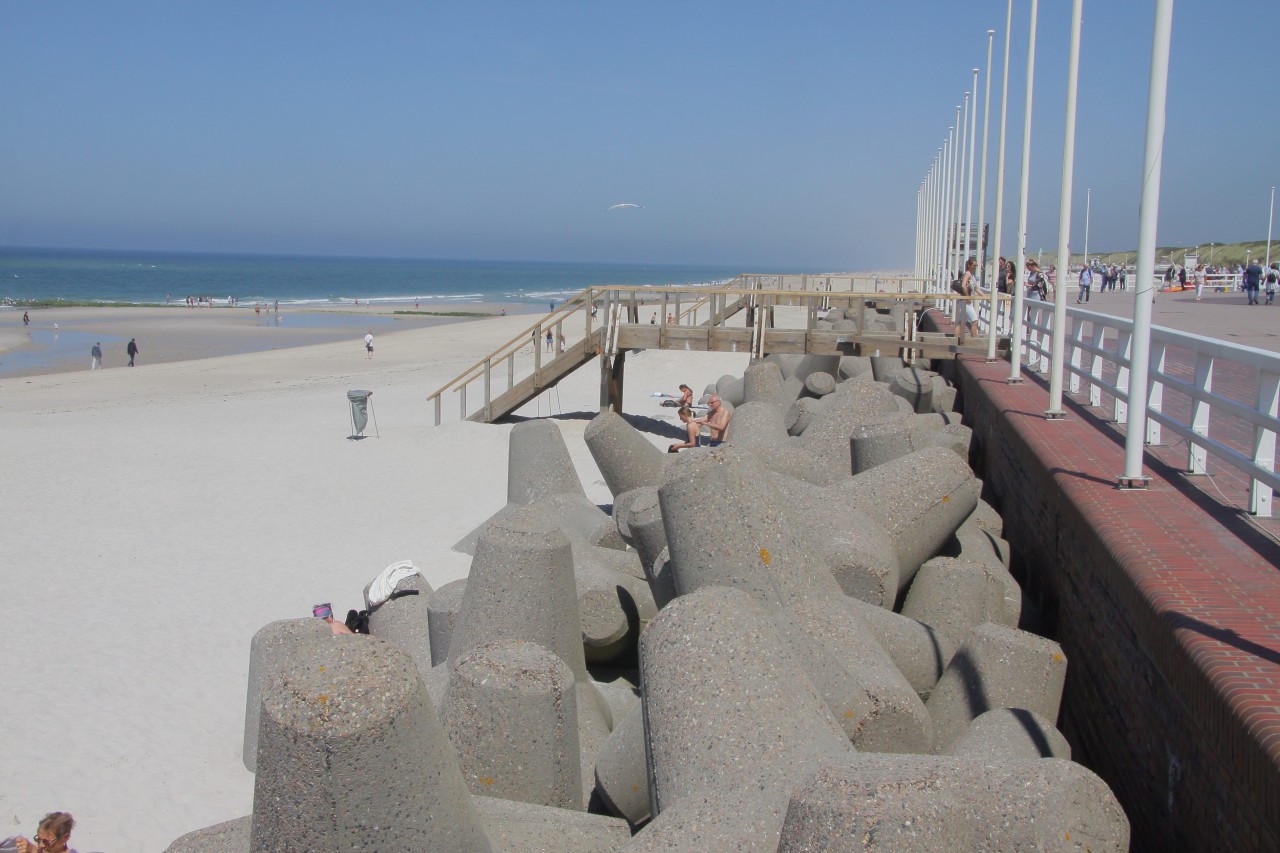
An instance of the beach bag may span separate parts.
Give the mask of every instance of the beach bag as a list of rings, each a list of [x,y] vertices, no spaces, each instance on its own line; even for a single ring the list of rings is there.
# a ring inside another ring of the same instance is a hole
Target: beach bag
[[[344,624],[354,633],[359,634],[369,634],[369,614],[367,610],[356,610],[349,610]]]

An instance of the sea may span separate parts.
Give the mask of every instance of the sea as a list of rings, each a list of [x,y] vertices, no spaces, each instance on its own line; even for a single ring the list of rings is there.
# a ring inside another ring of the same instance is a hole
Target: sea
[[[187,297],[209,297],[219,306],[234,298],[240,305],[280,302],[281,307],[418,302],[424,310],[471,303],[527,304],[530,310],[571,297],[589,286],[719,284],[745,272],[768,272],[740,267],[623,263],[596,263],[284,256],[0,247],[0,310],[26,303],[50,300],[147,305],[185,303]],[[789,268],[787,272],[820,272]]]

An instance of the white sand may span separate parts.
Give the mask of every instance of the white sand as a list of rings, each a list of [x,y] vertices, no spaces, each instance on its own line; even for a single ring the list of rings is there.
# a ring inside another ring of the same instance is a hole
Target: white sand
[[[467,573],[470,559],[449,548],[505,502],[508,427],[459,423],[453,395],[444,408],[450,423],[435,428],[425,396],[530,323],[532,318],[513,316],[380,335],[374,361],[349,342],[121,369],[0,380],[0,461],[4,490],[0,590],[9,624],[0,670],[8,701],[0,738],[0,836],[31,831],[47,810],[69,810],[79,822],[72,843],[81,850],[160,850],[182,833],[251,812],[253,779],[241,760],[249,640],[269,621],[308,615],[313,602],[331,601],[340,612],[359,604],[363,586],[393,560],[413,559],[435,587]],[[626,410],[675,420],[648,395],[687,382],[698,392],[722,374],[745,369],[746,355],[650,352],[628,356]],[[580,437],[598,403],[599,369],[592,362],[522,413],[588,412],[560,422],[589,496],[603,504],[611,500]],[[350,442],[345,391],[371,388],[380,437]]]

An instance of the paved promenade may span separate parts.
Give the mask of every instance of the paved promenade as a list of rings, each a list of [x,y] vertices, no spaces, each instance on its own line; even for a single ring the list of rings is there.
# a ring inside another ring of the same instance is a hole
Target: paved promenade
[[[966,418],[981,441],[983,475],[995,492],[1029,588],[1045,610],[1046,623],[1072,660],[1062,724],[1082,758],[1113,786],[1133,821],[1136,849],[1278,849],[1280,839],[1280,546],[1269,530],[1275,522],[1257,523],[1240,511],[1239,485],[1226,470],[1214,475],[1214,489],[1193,482],[1178,469],[1179,448],[1158,451],[1146,467],[1152,486],[1146,491],[1120,491],[1113,484],[1123,469],[1123,426],[1106,422],[1108,412],[1069,402],[1065,421],[1046,421],[1047,382],[1033,376],[1020,385],[1007,385],[1008,364],[965,358],[958,369],[966,398]],[[1280,306],[1247,307],[1243,294],[1207,296],[1199,303],[1189,294],[1158,294],[1154,323],[1261,348],[1280,350]],[[1094,294],[1089,310],[1122,316],[1132,315],[1133,293]],[[1215,373],[1215,391],[1239,384],[1231,396],[1251,394],[1251,377]]]

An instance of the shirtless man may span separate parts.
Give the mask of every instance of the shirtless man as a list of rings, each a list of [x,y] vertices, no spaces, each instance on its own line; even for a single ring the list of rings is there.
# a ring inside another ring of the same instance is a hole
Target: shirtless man
[[[725,440],[731,417],[731,412],[722,406],[720,396],[712,395],[708,401],[708,413],[703,417],[694,419],[691,423],[704,424],[710,429],[710,447],[720,446]]]

